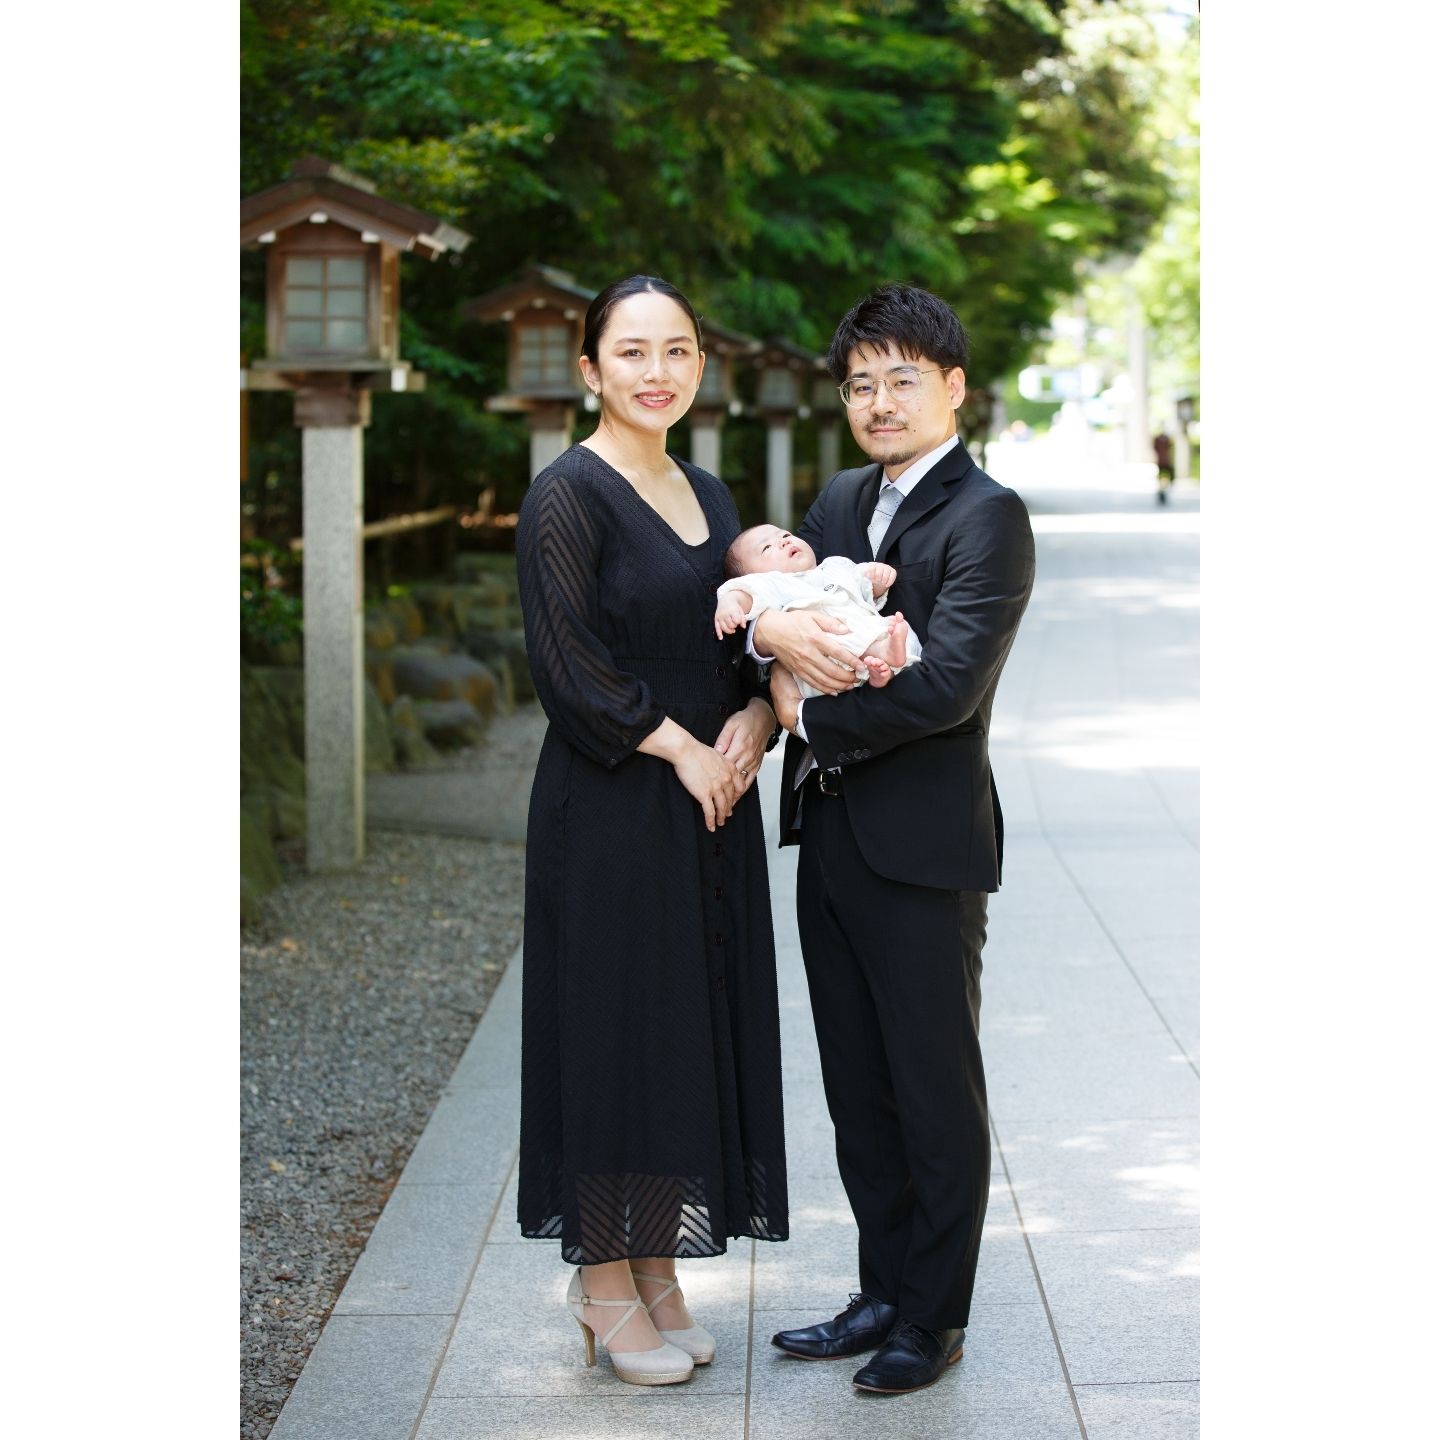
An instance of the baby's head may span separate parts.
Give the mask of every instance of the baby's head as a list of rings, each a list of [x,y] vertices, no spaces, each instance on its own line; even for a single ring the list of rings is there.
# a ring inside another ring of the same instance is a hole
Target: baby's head
[[[813,549],[802,540],[772,524],[762,524],[742,531],[726,552],[724,566],[727,579],[745,574],[771,571],[798,572],[815,568],[817,563]]]

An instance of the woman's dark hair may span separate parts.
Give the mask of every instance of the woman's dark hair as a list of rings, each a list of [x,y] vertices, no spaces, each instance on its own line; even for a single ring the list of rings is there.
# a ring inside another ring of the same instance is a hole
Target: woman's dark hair
[[[846,380],[849,355],[858,346],[884,349],[891,345],[912,360],[928,360],[946,369],[969,366],[968,340],[962,325],[948,305],[930,292],[909,284],[889,283],[872,291],[847,312],[834,333],[827,356],[827,367],[836,383]]]
[[[703,344],[700,321],[692,305],[680,291],[666,281],[657,277],[644,275],[634,275],[610,284],[592,299],[587,311],[581,352],[594,364],[598,364],[598,348],[611,312],[619,302],[635,294],[647,292],[658,293],[672,299],[685,311],[694,327],[698,347],[703,348]]]

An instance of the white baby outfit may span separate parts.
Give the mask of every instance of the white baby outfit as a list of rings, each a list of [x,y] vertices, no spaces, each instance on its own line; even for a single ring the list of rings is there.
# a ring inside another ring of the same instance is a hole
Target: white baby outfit
[[[716,598],[738,589],[752,596],[752,606],[744,618],[748,624],[767,610],[816,610],[846,623],[850,632],[832,637],[843,648],[859,657],[871,649],[888,632],[888,621],[880,615],[880,606],[875,600],[870,583],[854,561],[842,556],[829,556],[815,568],[799,572],[766,571],[741,576],[721,584]],[[921,658],[922,648],[912,629],[907,631],[906,666]],[[796,676],[802,696],[813,699],[821,693]]]

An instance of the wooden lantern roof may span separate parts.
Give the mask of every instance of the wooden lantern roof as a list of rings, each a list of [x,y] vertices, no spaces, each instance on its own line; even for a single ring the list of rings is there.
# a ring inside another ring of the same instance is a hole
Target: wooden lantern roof
[[[705,351],[722,355],[747,355],[758,352],[762,348],[763,342],[750,335],[723,327],[701,316]]]
[[[755,364],[761,368],[779,367],[808,372],[812,370],[821,359],[814,352],[804,348],[782,337],[768,337],[760,347],[755,357]]]
[[[531,266],[515,281],[492,290],[465,305],[462,313],[473,319],[484,322],[511,319],[527,310],[553,307],[583,314],[598,291],[578,285],[570,273],[555,267],[537,264]]]
[[[241,200],[241,245],[251,245],[273,237],[275,232],[312,219],[316,214],[400,250],[431,260],[448,251],[461,253],[473,238],[460,229],[418,209],[377,195],[373,183],[313,155],[295,163],[289,178]]]

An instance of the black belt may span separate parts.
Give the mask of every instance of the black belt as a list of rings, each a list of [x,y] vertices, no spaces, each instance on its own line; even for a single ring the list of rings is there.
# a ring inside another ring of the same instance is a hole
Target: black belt
[[[817,771],[818,778],[817,782],[820,792],[828,796],[843,796],[844,789],[842,776],[840,772],[821,769]]]

